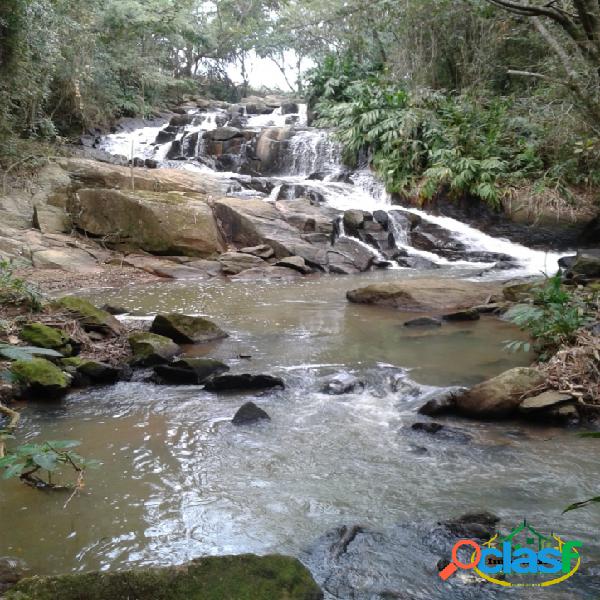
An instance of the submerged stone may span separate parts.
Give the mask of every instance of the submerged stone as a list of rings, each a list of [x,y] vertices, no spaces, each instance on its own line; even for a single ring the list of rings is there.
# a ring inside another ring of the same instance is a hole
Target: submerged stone
[[[323,595],[309,571],[295,558],[278,555],[259,556],[248,554],[236,556],[214,556],[197,559],[185,565],[159,568],[114,572],[97,572],[52,576],[37,576],[22,580],[5,595],[6,600],[217,600],[321,600]]]
[[[227,365],[217,360],[204,358],[183,358],[166,365],[158,365],[154,367],[154,371],[165,383],[174,384],[192,385],[202,383],[211,376],[221,374],[229,370]]]
[[[442,320],[450,322],[454,322],[475,321],[480,319],[480,313],[474,308],[456,312],[443,315]]]

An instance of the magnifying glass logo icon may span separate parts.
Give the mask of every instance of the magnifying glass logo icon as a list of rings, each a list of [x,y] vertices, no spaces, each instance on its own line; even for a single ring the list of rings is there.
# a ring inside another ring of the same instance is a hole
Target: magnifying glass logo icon
[[[458,568],[466,570],[476,567],[481,558],[481,548],[477,543],[471,540],[459,540],[454,546],[452,552],[452,562],[439,573],[440,578],[445,581],[455,573]],[[457,554],[459,549],[470,545],[474,550],[474,557],[471,563],[463,563],[458,559]]]

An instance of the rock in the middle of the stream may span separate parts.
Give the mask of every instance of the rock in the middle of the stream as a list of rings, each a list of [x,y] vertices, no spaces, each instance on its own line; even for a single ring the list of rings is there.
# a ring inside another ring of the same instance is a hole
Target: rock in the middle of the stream
[[[150,332],[169,338],[179,344],[185,344],[204,343],[228,337],[228,334],[214,323],[202,317],[185,315],[173,313],[171,314],[158,314],[153,321]]]

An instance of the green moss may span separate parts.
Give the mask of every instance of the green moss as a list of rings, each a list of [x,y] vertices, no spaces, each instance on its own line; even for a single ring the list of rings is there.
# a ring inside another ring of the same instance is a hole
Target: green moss
[[[151,331],[160,335],[165,336],[178,343],[189,344],[207,342],[228,337],[228,334],[211,321],[201,317],[173,313],[171,314],[160,314],[155,317],[151,327]]]
[[[114,573],[93,573],[48,577],[35,577],[23,580],[6,594],[6,600],[81,600],[122,600],[126,598],[133,600],[318,600],[322,598],[322,593],[309,572],[297,559],[278,555],[262,556],[243,555],[239,556],[208,557],[196,560],[185,566]]]
[[[57,366],[46,360],[41,358],[35,358],[31,360],[20,360],[16,361],[11,364],[10,370],[22,388],[25,395],[28,396],[36,394],[50,396],[55,396],[64,394],[68,390],[70,383],[70,377],[62,371]]]
[[[96,307],[86,299],[72,296],[67,296],[54,301],[53,306],[59,309],[65,310],[79,320],[84,329],[105,332],[109,332],[116,333],[120,331],[120,325],[113,315]]]
[[[128,340],[133,354],[133,363],[137,365],[146,366],[150,366],[163,363],[175,356],[180,351],[179,347],[169,338],[149,332],[137,332],[129,336]]]
[[[58,349],[65,347],[69,341],[69,337],[63,330],[45,325],[41,323],[36,322],[34,323],[29,323],[23,327],[20,333],[21,339],[33,346],[41,348]]]

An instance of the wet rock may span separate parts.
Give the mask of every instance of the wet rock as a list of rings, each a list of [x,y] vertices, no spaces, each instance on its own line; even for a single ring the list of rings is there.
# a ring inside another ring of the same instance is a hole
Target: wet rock
[[[500,303],[486,303],[488,304],[478,305],[471,308],[476,311],[480,314],[498,314],[502,313],[505,309],[507,305]]]
[[[53,306],[59,309],[66,311],[71,316],[78,320],[79,324],[87,331],[97,332],[103,335],[114,335],[119,334],[122,330],[121,324],[115,317],[107,312],[97,308],[87,300],[73,296],[66,296],[53,302]]]
[[[170,142],[174,141],[177,135],[177,131],[174,126],[171,130],[170,126],[158,132],[154,143],[157,145],[161,145]]]
[[[121,315],[126,314],[129,312],[126,308],[116,305],[108,304],[104,304],[101,308],[100,310],[102,310],[112,315]]]
[[[571,395],[558,392],[559,391],[550,390],[538,395],[530,397],[522,401],[518,407],[519,412],[525,415],[533,413],[548,411],[558,406],[574,401],[574,397]]]
[[[418,413],[427,416],[438,416],[450,414],[456,412],[456,390],[452,390],[437,394],[437,395],[427,401],[424,405],[419,408]]]
[[[387,232],[389,224],[389,216],[387,212],[383,210],[377,210],[373,212],[373,217],[377,223],[379,223]]]
[[[8,557],[0,557],[0,594],[5,592],[26,576],[29,570],[27,564],[22,560],[18,558]]]
[[[137,332],[130,335],[128,339],[132,352],[132,364],[136,366],[152,366],[163,363],[167,363],[175,356],[180,353],[180,347],[167,337],[153,333],[143,332]]]
[[[276,172],[284,155],[285,141],[291,137],[293,133],[292,127],[288,126],[282,128],[278,127],[272,127],[264,129],[261,133],[256,144],[256,156],[260,162],[260,173],[265,174]]]
[[[263,420],[270,420],[270,416],[262,409],[252,402],[247,402],[236,412],[232,420],[233,425],[245,425],[254,423]]]
[[[343,372],[344,373],[339,373],[327,380],[320,390],[324,393],[332,395],[338,395],[345,394],[364,389],[364,382],[349,373]]]
[[[371,285],[346,292],[349,302],[393,307],[401,310],[425,312],[434,309],[454,308],[459,309],[470,307],[478,303],[485,302],[493,292],[497,291],[497,284],[490,282],[484,282],[478,283],[453,279],[434,279],[418,278]]]
[[[265,374],[225,374],[213,377],[205,383],[205,389],[212,391],[246,390],[267,389],[277,387],[285,388],[285,384],[281,378]]]
[[[399,257],[395,259],[398,265],[402,267],[422,270],[437,269],[441,267],[432,260],[420,256],[414,255],[409,255],[405,257]]]
[[[194,260],[187,263],[187,266],[195,269],[203,273],[209,277],[215,277],[221,274],[221,263],[217,261],[202,259]]]
[[[41,323],[27,323],[21,330],[19,335],[22,340],[35,347],[55,350],[66,356],[71,355],[73,351],[73,347],[70,343],[70,338],[68,334],[60,329],[48,326]]]
[[[30,360],[18,360],[12,363],[9,370],[16,381],[20,393],[24,398],[37,400],[56,399],[63,397],[67,392],[71,383],[71,379],[68,375],[55,365],[47,360],[42,358],[34,358]]]
[[[154,600],[222,600],[226,598],[241,600],[322,600],[323,595],[310,573],[297,559],[280,555],[259,556],[246,554],[237,556],[207,556],[182,565],[160,568],[147,568],[125,571],[79,573],[60,576],[39,576],[19,581],[6,595],[6,600],[114,600],[134,599]]]
[[[411,328],[424,327],[441,327],[442,323],[440,319],[429,317],[421,317],[419,318],[413,319],[405,322],[403,326]]]
[[[600,249],[583,249],[578,251],[576,259],[569,272],[573,276],[581,276],[589,278],[600,278]]]
[[[297,103],[293,102],[285,102],[281,104],[281,114],[283,115],[294,114],[299,112],[299,108]]]
[[[267,260],[274,257],[275,253],[272,247],[266,244],[256,246],[241,248],[240,251],[241,253],[248,254],[258,257],[264,260]]]
[[[212,376],[221,374],[229,371],[229,367],[225,364],[217,360],[202,358],[183,358],[172,362],[167,365],[156,365],[153,370],[162,382],[174,385],[196,385],[202,383]]]
[[[505,372],[491,379],[487,380],[456,396],[456,406],[459,413],[473,418],[506,418],[516,413],[524,395],[544,383],[545,379],[540,372],[533,368],[518,367]]]
[[[228,334],[211,321],[202,317],[185,315],[174,313],[168,314],[160,314],[155,317],[150,329],[151,332],[170,339],[174,342],[184,344],[189,344],[204,343],[228,337]]]
[[[474,308],[469,309],[443,315],[442,318],[445,321],[452,322],[456,322],[475,321],[480,319],[480,313]]]
[[[365,213],[367,212],[361,210],[351,209],[344,212],[343,218],[343,222],[346,233],[351,234],[355,234],[364,224],[367,217],[371,217],[370,213]]]
[[[144,166],[149,169],[154,169],[158,168],[158,160],[148,158],[144,160]]]
[[[457,518],[448,520],[442,523],[442,524],[450,533],[458,538],[465,539],[478,539],[486,541],[492,538],[496,532],[496,525],[499,523],[500,519],[494,515],[488,512],[483,512],[479,513],[469,513]]]
[[[558,262],[559,267],[564,270],[569,270],[575,263],[577,259],[577,255],[572,255],[568,256],[564,256],[559,259]]]
[[[333,248],[327,251],[328,267],[333,272],[342,273],[344,269],[350,272],[365,272],[371,267],[376,256],[374,252],[357,241],[349,238],[342,238],[337,240]]]
[[[177,115],[176,113],[171,119],[168,126],[175,127],[181,127],[192,124],[194,119],[194,115],[190,114]]]
[[[218,257],[222,267],[222,272],[226,275],[236,275],[247,269],[263,266],[266,262],[261,258],[252,254],[248,254],[239,252],[227,252]]]
[[[445,428],[442,424],[434,422],[417,422],[412,425],[411,428],[414,431],[422,432],[430,434],[435,434]]]
[[[76,376],[74,384],[78,386],[95,385],[108,385],[113,384],[123,378],[124,373],[123,369],[117,368],[111,365],[88,359],[75,357],[62,359],[62,364],[66,367],[71,367],[75,372]]]
[[[281,259],[276,264],[275,262],[275,266],[288,268],[299,272],[303,274],[308,274],[312,272],[312,269],[308,266],[303,258],[298,256],[292,256]]]

